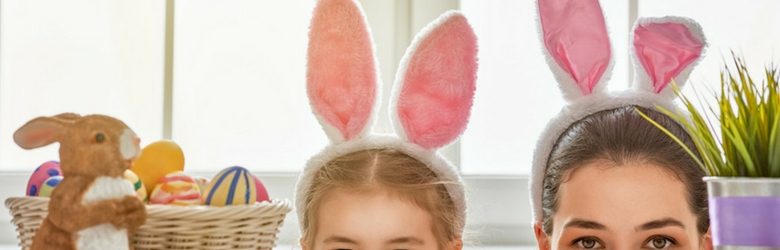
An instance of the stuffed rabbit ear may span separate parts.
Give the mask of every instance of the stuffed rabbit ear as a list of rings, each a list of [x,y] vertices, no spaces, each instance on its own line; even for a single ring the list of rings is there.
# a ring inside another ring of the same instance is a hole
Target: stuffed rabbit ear
[[[71,121],[61,119],[56,117],[38,117],[28,122],[16,131],[13,136],[15,142],[21,147],[25,149],[32,149],[48,145],[59,140],[62,131],[66,123],[71,123]]]
[[[427,149],[435,149],[451,143],[464,131],[470,114],[475,88],[477,65],[477,45],[476,36],[466,18],[459,12],[451,11],[442,15],[419,33],[407,50],[397,73],[393,100],[395,105],[391,107],[396,132],[404,139]]]
[[[686,81],[690,73],[701,57],[706,46],[706,41],[701,28],[699,24],[690,19],[682,17],[663,17],[661,18],[643,18],[637,21],[632,38],[634,63],[637,69],[637,76],[634,82],[634,87],[638,89],[668,96],[674,96],[672,88],[667,88],[673,79],[681,87]]]
[[[603,82],[607,79],[612,67],[611,48],[604,17],[598,0],[538,0],[538,9],[543,43],[545,47],[549,65],[553,72],[566,99],[570,101],[605,89]]]
[[[309,37],[307,72],[307,92],[314,112],[329,138],[334,142],[340,142],[350,140],[360,136],[369,129],[376,100],[378,79],[372,39],[365,17],[359,5],[354,0],[320,0],[315,8],[311,22]]]

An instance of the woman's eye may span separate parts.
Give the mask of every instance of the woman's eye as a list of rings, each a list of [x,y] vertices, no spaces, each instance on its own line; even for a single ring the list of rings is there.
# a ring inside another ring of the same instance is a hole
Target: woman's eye
[[[674,244],[674,241],[666,237],[659,236],[655,236],[651,238],[650,238],[645,245],[646,248],[651,249],[666,249],[670,247]]]
[[[576,242],[577,246],[583,249],[599,249],[603,248],[603,246],[599,241],[598,239],[594,238],[583,238],[576,240]]]

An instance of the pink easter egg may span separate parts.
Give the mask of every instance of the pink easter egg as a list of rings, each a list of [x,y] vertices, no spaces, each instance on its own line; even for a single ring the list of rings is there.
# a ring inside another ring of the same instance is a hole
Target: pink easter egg
[[[257,202],[268,201],[270,201],[269,195],[266,188],[258,177],[254,175],[252,175],[255,185],[257,192]]]
[[[49,161],[44,163],[35,169],[30,178],[27,185],[26,192],[26,196],[38,196],[41,188],[45,180],[55,176],[62,176],[61,172],[60,165],[58,161]]]

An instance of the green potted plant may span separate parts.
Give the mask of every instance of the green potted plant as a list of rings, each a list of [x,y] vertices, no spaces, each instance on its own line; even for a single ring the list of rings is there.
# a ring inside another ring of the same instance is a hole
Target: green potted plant
[[[736,249],[757,247],[761,249],[780,249],[780,90],[777,67],[769,67],[758,82],[750,75],[744,61],[735,56],[733,69],[727,68],[721,75],[721,91],[716,96],[717,106],[701,109],[695,107],[692,101],[676,91],[688,113],[684,115],[659,107],[660,110],[684,126],[692,136],[696,149],[687,148],[678,138],[674,138],[707,172],[709,176],[705,178],[708,188],[712,239],[716,249]],[[649,121],[671,136],[668,131],[640,112]]]

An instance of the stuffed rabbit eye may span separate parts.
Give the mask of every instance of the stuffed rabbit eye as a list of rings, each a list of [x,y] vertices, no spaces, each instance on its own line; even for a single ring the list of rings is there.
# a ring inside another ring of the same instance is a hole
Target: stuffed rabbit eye
[[[95,140],[97,143],[101,143],[105,141],[105,139],[106,139],[104,134],[102,133],[97,133],[95,136]]]

